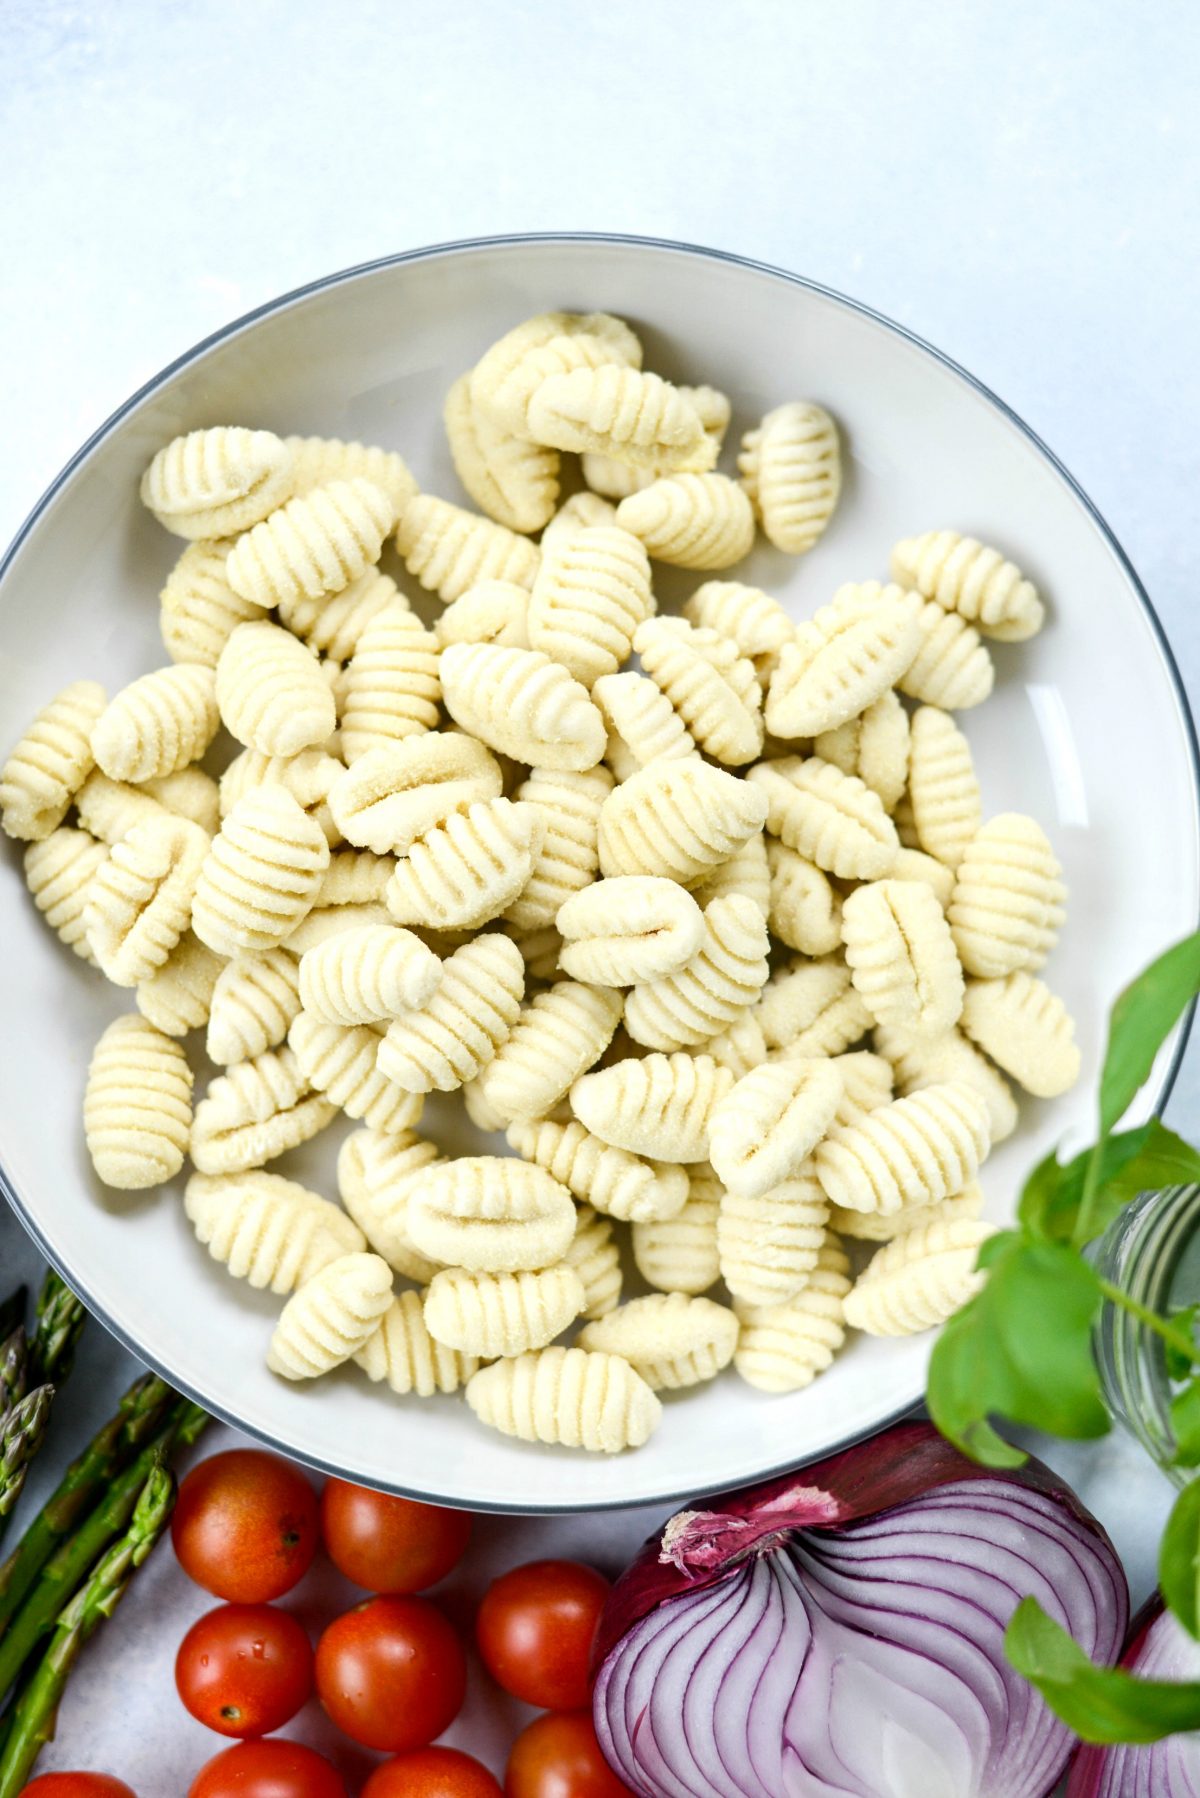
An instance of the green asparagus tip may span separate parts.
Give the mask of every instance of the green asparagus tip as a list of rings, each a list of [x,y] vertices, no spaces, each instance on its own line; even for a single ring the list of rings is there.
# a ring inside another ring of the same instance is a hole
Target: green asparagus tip
[[[23,1324],[18,1324],[0,1344],[0,1414],[24,1396],[28,1381],[28,1357],[26,1336]]]
[[[49,1270],[38,1297],[36,1312],[36,1326],[30,1346],[32,1377],[42,1380],[52,1379],[61,1383],[70,1372],[79,1338],[87,1318],[87,1312],[79,1299],[54,1271]]]
[[[54,1391],[52,1386],[45,1384],[36,1388],[8,1410],[0,1421],[0,1518],[7,1516],[17,1502],[29,1465],[40,1447],[49,1417]]]

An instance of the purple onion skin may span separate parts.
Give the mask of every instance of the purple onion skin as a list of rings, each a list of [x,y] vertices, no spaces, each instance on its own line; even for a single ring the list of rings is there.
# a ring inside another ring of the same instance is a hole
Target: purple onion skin
[[[1183,1798],[1184,1794],[1200,1794],[1200,1745],[1193,1733],[1150,1744],[1110,1747],[1082,1744],[1075,1753],[1066,1789],[1066,1798],[1165,1798]],[[1161,1596],[1156,1592],[1134,1619],[1120,1664],[1126,1670],[1153,1678],[1196,1678],[1195,1671],[1157,1664],[1156,1639],[1166,1632],[1183,1634],[1182,1628],[1167,1614]]]
[[[680,1750],[679,1717],[688,1710],[691,1661],[685,1663],[681,1684],[679,1664],[663,1663],[662,1675],[671,1689],[666,1701],[658,1679],[636,1702],[627,1684],[647,1644],[651,1613],[667,1605],[656,1641],[682,1640],[706,1591],[729,1625],[728,1605],[750,1604],[752,1592],[763,1598],[761,1576],[752,1572],[772,1550],[790,1546],[773,1578],[794,1585],[807,1560],[814,1568],[833,1551],[843,1529],[858,1522],[866,1531],[906,1529],[908,1516],[919,1514],[915,1502],[945,1486],[987,1481],[990,1491],[980,1493],[980,1520],[1004,1504],[1002,1487],[1014,1487],[1012,1518],[1038,1500],[1050,1503],[1060,1535],[1078,1531],[1077,1543],[1092,1573],[1082,1576],[1094,1602],[1094,1640],[1084,1645],[1100,1659],[1115,1660],[1128,1619],[1128,1593],[1121,1567],[1107,1534],[1052,1471],[1034,1460],[1001,1476],[970,1461],[942,1439],[930,1423],[901,1424],[864,1443],[774,1481],[709,1500],[704,1507],[678,1513],[642,1550],[611,1592],[597,1634],[593,1662],[597,1673],[594,1714],[599,1741],[618,1776],[643,1798],[658,1798],[662,1790],[737,1794],[775,1789],[749,1769],[763,1751],[761,1738],[749,1726],[744,1688],[724,1704],[725,1687],[712,1685],[711,1673],[701,1674],[692,1698],[704,1707],[705,1724],[693,1742],[684,1720]],[[979,1743],[991,1743],[984,1756],[994,1775],[1011,1748],[1016,1755],[1013,1789],[1033,1798],[1054,1792],[1070,1755],[1071,1737],[1046,1711],[1043,1700],[1004,1663],[1001,1645],[1003,1619],[998,1616],[980,1687],[961,1718],[942,1711],[936,1659],[927,1656],[926,1666],[936,1669],[925,1699],[931,1698],[947,1766],[960,1755],[959,1766],[982,1765]],[[749,1702],[758,1706],[763,1679],[774,1675],[768,1747],[797,1749],[790,1725],[780,1737],[776,1724],[798,1701],[811,1719],[812,1684],[807,1673],[815,1640],[793,1604],[793,1619],[759,1668]],[[853,1624],[866,1656],[864,1671],[877,1656],[870,1643],[886,1641],[891,1630],[886,1604],[878,1611],[867,1580]],[[789,1760],[803,1793],[873,1790],[873,1785],[826,1783],[811,1765]],[[856,1734],[855,1722],[843,1703],[841,1715],[829,1711],[830,1740],[847,1727]],[[836,1608],[837,1570],[830,1561],[835,1585],[826,1585],[819,1604]],[[909,1742],[920,1740],[919,1713],[898,1714],[910,1729]],[[787,1658],[798,1650],[806,1681],[789,1671]],[[1071,1787],[1072,1798],[1098,1798],[1099,1787]],[[693,1782],[687,1769],[694,1751],[705,1759]],[[654,1771],[656,1756],[670,1737],[661,1776]],[[713,1749],[733,1755],[714,1770]],[[894,1619],[904,1637],[904,1599]],[[718,1744],[706,1722],[710,1716],[719,1721]],[[928,1752],[937,1762],[939,1749],[932,1741]],[[938,1581],[934,1578],[930,1597],[938,1599]],[[779,1628],[777,1606],[770,1627]],[[1053,1588],[1043,1599],[1053,1605]],[[886,1699],[882,1716],[892,1715]],[[947,1639],[947,1653],[958,1652]],[[712,1588],[727,1587],[728,1597]],[[748,1729],[744,1744],[738,1730]],[[1029,1548],[1037,1556],[1038,1539]],[[1037,1743],[1029,1747],[1031,1728]],[[791,1774],[783,1777],[791,1792]]]

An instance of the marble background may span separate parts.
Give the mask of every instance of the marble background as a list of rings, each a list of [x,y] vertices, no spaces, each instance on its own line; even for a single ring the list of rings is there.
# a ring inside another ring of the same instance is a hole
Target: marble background
[[[134,0],[0,0],[1,338],[0,539],[8,537],[72,450],[127,394],[187,345],[270,296],[332,269],[419,244],[489,233],[558,228],[625,230],[712,244],[795,269],[863,300],[930,339],[996,389],[1060,455],[1111,522],[1159,608],[1191,693],[1200,694],[1198,454],[1200,269],[1194,236],[1200,172],[1200,14],[1190,0],[988,0],[969,6],[883,0],[609,0],[601,8],[512,0]],[[155,1559],[72,1685],[46,1765],[118,1770],[142,1795],[176,1793],[217,1742],[177,1706],[170,1664],[184,1621],[207,1607],[164,1555]],[[1128,1443],[1116,1435],[1095,1446],[1044,1448],[1113,1532],[1140,1596],[1148,1587],[1169,1488]],[[650,1512],[482,1528],[451,1605],[493,1567],[542,1552],[580,1553],[616,1568],[655,1520]],[[63,1394],[40,1479],[111,1406],[133,1363],[93,1324],[81,1372]],[[499,1765],[517,1713],[480,1689],[452,1736]],[[0,1284],[38,1276],[37,1260],[14,1218],[0,1214]],[[1168,1114],[1179,1129],[1196,1129],[1200,1049],[1188,1057]],[[295,1606],[311,1623],[337,1594],[310,1579]],[[205,1451],[235,1438],[213,1427]]]

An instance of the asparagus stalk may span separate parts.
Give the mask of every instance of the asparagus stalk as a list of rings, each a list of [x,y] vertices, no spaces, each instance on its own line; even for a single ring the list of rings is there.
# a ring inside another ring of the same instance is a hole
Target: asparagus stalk
[[[29,1347],[30,1381],[35,1384],[46,1382],[61,1384],[70,1373],[80,1335],[87,1318],[86,1308],[52,1268],[47,1273],[37,1300],[35,1329]]]
[[[167,1384],[153,1375],[144,1375],[125,1394],[114,1417],[107,1422],[81,1456],[68,1469],[59,1486],[35,1518],[7,1560],[0,1567],[0,1638],[46,1562],[130,1459],[158,1429],[174,1393]]]
[[[28,1382],[28,1355],[25,1331],[23,1325],[18,1324],[0,1344],[0,1414],[25,1396]]]
[[[29,1464],[41,1445],[50,1411],[54,1388],[44,1383],[13,1405],[0,1419],[0,1527],[15,1506],[23,1485]]]
[[[48,1647],[25,1685],[13,1711],[0,1758],[0,1798],[18,1798],[44,1744],[53,1737],[57,1712],[68,1678],[85,1643],[105,1619],[113,1614],[137,1568],[142,1564],[165,1529],[173,1507],[176,1492],[174,1477],[161,1461],[154,1462],[140,1490],[125,1531],[100,1558],[78,1591],[57,1617]]]
[[[206,1412],[187,1401],[177,1400],[168,1413],[164,1426],[136,1458],[110,1481],[101,1499],[44,1565],[0,1640],[0,1696],[7,1692],[41,1638],[53,1627],[55,1617],[97,1559],[128,1526],[142,1488],[154,1466],[177,1448],[192,1443],[209,1420]]]
[[[26,1313],[28,1296],[26,1287],[22,1285],[0,1303],[0,1338],[7,1338],[19,1325],[23,1327]]]

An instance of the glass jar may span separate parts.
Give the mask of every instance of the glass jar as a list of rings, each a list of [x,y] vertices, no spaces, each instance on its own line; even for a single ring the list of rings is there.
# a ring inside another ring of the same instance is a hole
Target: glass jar
[[[1186,1185],[1143,1193],[1123,1210],[1097,1246],[1095,1264],[1100,1275],[1129,1294],[1137,1303],[1165,1317],[1200,1301],[1200,1185]],[[1168,1370],[1166,1347],[1159,1336],[1125,1309],[1105,1301],[1096,1330],[1096,1354],[1106,1401],[1113,1417],[1127,1428],[1179,1486],[1194,1478],[1194,1470],[1169,1465],[1175,1444],[1168,1411],[1175,1389]]]

